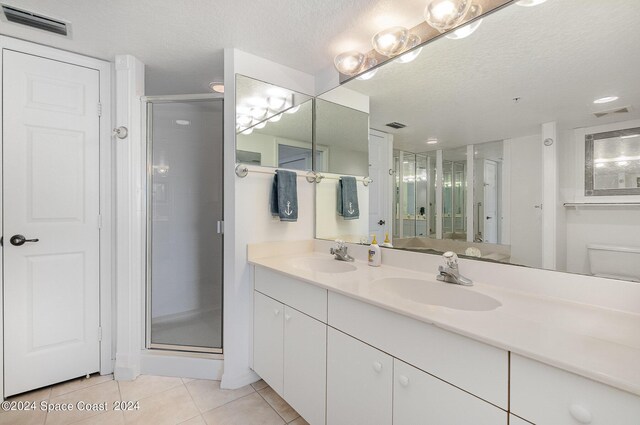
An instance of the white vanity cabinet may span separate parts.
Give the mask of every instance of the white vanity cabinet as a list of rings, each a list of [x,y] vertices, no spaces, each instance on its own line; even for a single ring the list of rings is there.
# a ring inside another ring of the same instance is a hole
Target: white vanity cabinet
[[[254,353],[253,364],[253,368],[279,395],[283,395],[284,342],[284,305],[258,292],[254,292],[254,338],[253,349]]]
[[[277,275],[266,270],[256,269],[256,289],[261,289],[254,291],[254,328],[253,369],[311,425],[325,425],[327,329],[326,324],[282,302],[282,298],[319,316],[326,315],[326,292],[318,288]]]
[[[507,412],[488,403],[437,378],[399,360],[394,359],[393,407],[393,425],[445,424],[450,425],[507,425]]]
[[[598,425],[640,425],[640,397],[539,362],[518,355],[512,354],[511,359],[511,412],[537,425],[579,425],[583,424]]]
[[[393,361],[392,357],[337,330],[330,327],[328,332],[327,401],[327,425],[392,425],[392,397]]]

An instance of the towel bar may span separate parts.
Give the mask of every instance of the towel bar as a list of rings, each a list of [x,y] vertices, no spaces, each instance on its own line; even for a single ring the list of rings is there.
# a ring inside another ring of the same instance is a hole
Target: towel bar
[[[323,179],[327,179],[338,180],[340,176],[326,176],[320,173],[313,171],[309,171],[305,176],[307,182],[312,183],[320,183]],[[246,177],[249,173],[249,167],[244,164],[238,163],[235,168],[235,172],[238,177],[242,178]],[[250,171],[253,173],[270,174],[275,174],[276,169],[266,169],[264,170],[254,169]],[[356,180],[362,182],[364,186],[367,186],[374,181],[369,177],[363,177]],[[297,176],[301,176],[300,174]]]

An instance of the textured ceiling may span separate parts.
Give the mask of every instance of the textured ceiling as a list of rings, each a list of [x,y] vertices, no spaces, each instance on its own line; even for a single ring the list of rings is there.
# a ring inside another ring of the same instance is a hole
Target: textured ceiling
[[[333,57],[345,49],[358,48],[365,51],[370,49],[369,40],[375,32],[391,25],[413,26],[421,21],[425,0],[272,0],[268,1],[226,0],[211,1],[201,0],[7,0],[2,2],[10,5],[70,22],[72,26],[72,40],[0,20],[0,33],[112,61],[116,54],[134,54],[147,65],[147,94],[208,93],[208,82],[223,78],[223,47],[233,47],[255,54],[313,75],[332,66]]]
[[[394,134],[394,147],[416,152],[485,142],[540,133],[540,123],[557,120],[562,128],[589,126],[640,117],[640,48],[640,8],[637,0],[550,0],[541,5],[527,8],[511,5],[487,17],[475,33],[462,40],[440,39],[426,46],[418,58],[410,64],[391,63],[382,67],[372,79],[365,81],[353,80],[344,86],[370,96],[371,127]],[[621,106],[632,106],[632,113],[596,119],[592,113]],[[604,105],[593,105],[593,99],[616,94],[620,100]],[[407,125],[404,129],[394,130],[384,125],[396,120]],[[426,139],[436,136],[441,142],[436,145],[426,145]],[[518,103],[513,102],[516,97],[522,98]]]

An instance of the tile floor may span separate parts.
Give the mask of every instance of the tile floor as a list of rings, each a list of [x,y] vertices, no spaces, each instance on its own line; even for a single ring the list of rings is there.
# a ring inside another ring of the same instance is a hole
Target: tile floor
[[[220,381],[215,381],[142,375],[133,382],[116,382],[111,375],[106,376],[92,375],[89,379],[81,378],[10,398],[9,402],[36,402],[37,409],[30,411],[0,411],[0,425],[64,425],[68,424],[87,425],[122,425],[126,424],[183,425],[308,425],[296,412],[263,381],[235,390],[223,390],[219,388]],[[66,412],[39,410],[42,401],[49,405],[59,405],[69,403],[75,406],[80,401],[88,403],[107,403],[108,411],[102,412],[80,411],[76,409]],[[123,411],[113,411],[114,401],[139,401],[139,410]]]

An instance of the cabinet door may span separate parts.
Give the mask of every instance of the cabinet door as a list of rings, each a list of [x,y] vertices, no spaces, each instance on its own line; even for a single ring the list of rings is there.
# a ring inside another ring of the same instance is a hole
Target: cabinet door
[[[327,372],[327,425],[392,425],[392,390],[393,362],[390,356],[347,335],[328,327]]]
[[[531,425],[531,423],[524,420],[518,417],[513,415],[509,415],[509,425]]]
[[[394,372],[393,425],[443,424],[452,425],[507,425],[507,412],[496,407],[439,379],[394,358]]]
[[[325,425],[325,419],[327,326],[320,322],[290,307],[285,306],[284,343],[284,397],[291,406],[311,425]]]
[[[253,358],[254,371],[276,391],[279,395],[283,396],[283,365],[284,325],[283,312],[284,306],[280,303],[258,292],[254,292],[254,360]]]

